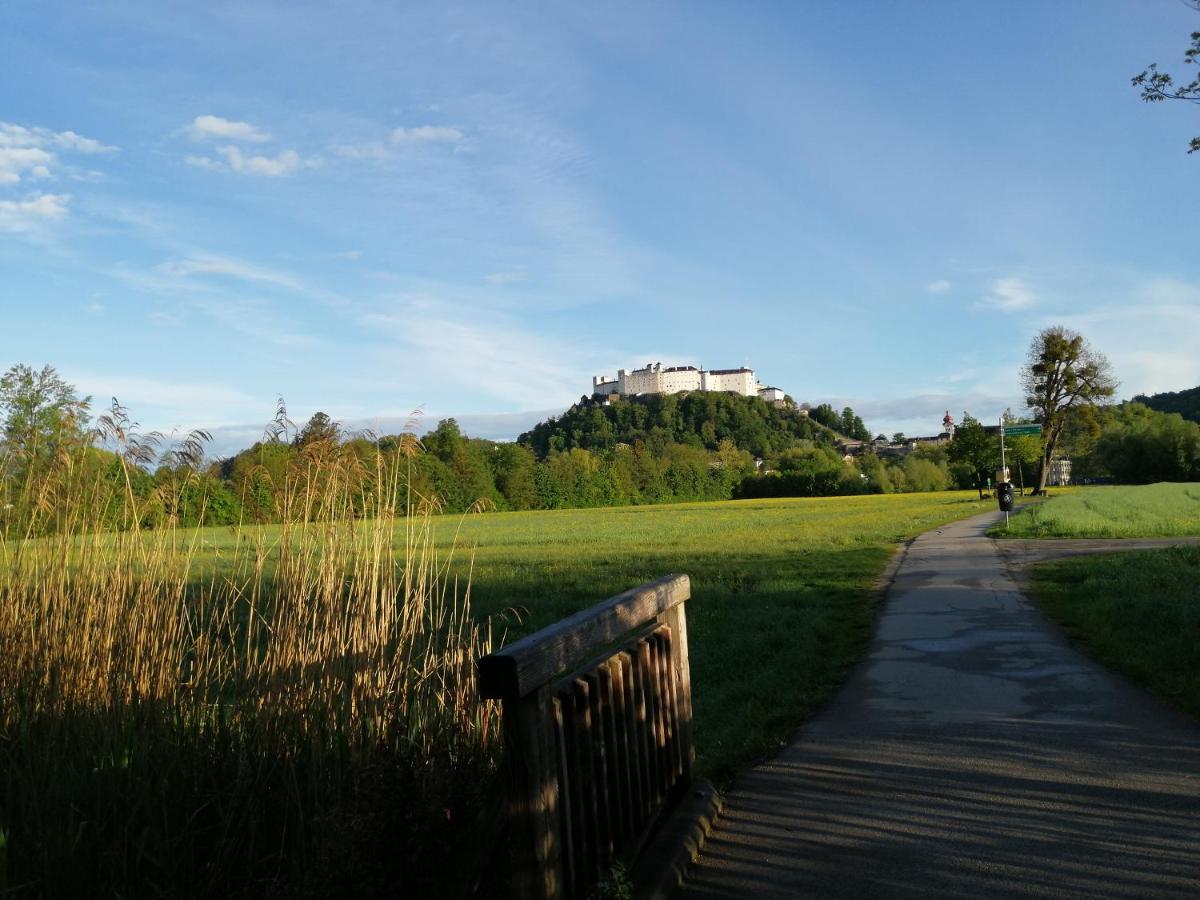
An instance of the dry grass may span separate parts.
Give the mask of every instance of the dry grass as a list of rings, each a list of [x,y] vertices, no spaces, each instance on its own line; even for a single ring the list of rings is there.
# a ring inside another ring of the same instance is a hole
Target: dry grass
[[[327,894],[333,889],[364,895],[421,887],[422,859],[432,870],[444,857],[492,759],[497,710],[476,700],[473,660],[490,647],[490,637],[469,614],[469,589],[446,576],[454,549],[435,549],[431,503],[409,494],[406,475],[416,441],[392,455],[362,459],[334,441],[308,444],[280,492],[279,530],[238,529],[219,573],[196,578],[197,531],[102,528],[102,523],[142,521],[142,510],[126,478],[98,477],[82,450],[58,455],[38,474],[21,534],[5,542],[0,584],[0,894],[39,896],[197,896]],[[145,458],[147,446],[119,415],[107,421],[109,436],[122,444],[122,472]],[[191,474],[176,458],[177,477],[164,483],[154,501],[171,510]]]

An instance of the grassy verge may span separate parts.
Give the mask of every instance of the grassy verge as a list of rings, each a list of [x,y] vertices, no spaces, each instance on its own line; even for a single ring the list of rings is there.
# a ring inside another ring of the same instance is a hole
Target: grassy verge
[[[994,537],[1037,538],[1119,538],[1187,536],[1200,534],[1200,485],[1192,483],[1161,483],[1141,486],[1107,486],[1080,488],[1029,507],[1013,517],[1007,530],[1002,524],[992,528],[990,534]]]
[[[1040,564],[1032,569],[1035,600],[1098,660],[1179,708],[1200,717],[1200,588],[1200,547],[1186,547],[1064,560]]]

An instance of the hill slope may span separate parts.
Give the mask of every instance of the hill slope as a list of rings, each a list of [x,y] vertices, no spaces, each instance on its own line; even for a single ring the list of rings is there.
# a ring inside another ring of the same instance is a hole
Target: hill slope
[[[1167,413],[1178,413],[1186,419],[1200,423],[1200,386],[1176,392],[1167,392],[1150,395],[1138,395],[1133,398],[1134,402],[1141,403],[1153,409]]]
[[[775,455],[804,439],[832,445],[839,435],[790,407],[777,407],[758,398],[713,392],[694,392],[681,394],[630,397],[607,404],[590,398],[574,405],[559,417],[548,419],[521,435],[518,442],[531,448],[541,458],[552,452],[578,448],[593,451],[607,450],[619,444],[644,443],[652,448],[674,443],[716,450],[725,439],[760,458]]]

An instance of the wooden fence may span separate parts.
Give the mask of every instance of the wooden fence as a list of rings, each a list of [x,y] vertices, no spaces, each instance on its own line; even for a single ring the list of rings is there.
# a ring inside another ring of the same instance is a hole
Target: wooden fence
[[[662,810],[675,802],[691,783],[693,758],[691,702],[684,603],[691,595],[688,576],[675,575],[642,585],[555,624],[479,660],[479,684],[483,697],[502,699],[513,894],[523,898],[584,898],[616,861],[631,862]]]

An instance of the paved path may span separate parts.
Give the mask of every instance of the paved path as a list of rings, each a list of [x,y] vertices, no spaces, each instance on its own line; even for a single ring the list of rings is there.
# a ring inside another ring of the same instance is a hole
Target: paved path
[[[689,878],[686,897],[840,897],[1200,897],[1200,724],[1171,710],[1082,656],[1022,597],[994,543],[983,534],[996,517],[989,513],[918,537],[901,563],[867,658],[823,713],[803,727],[780,756],[739,778],[716,830]]]

